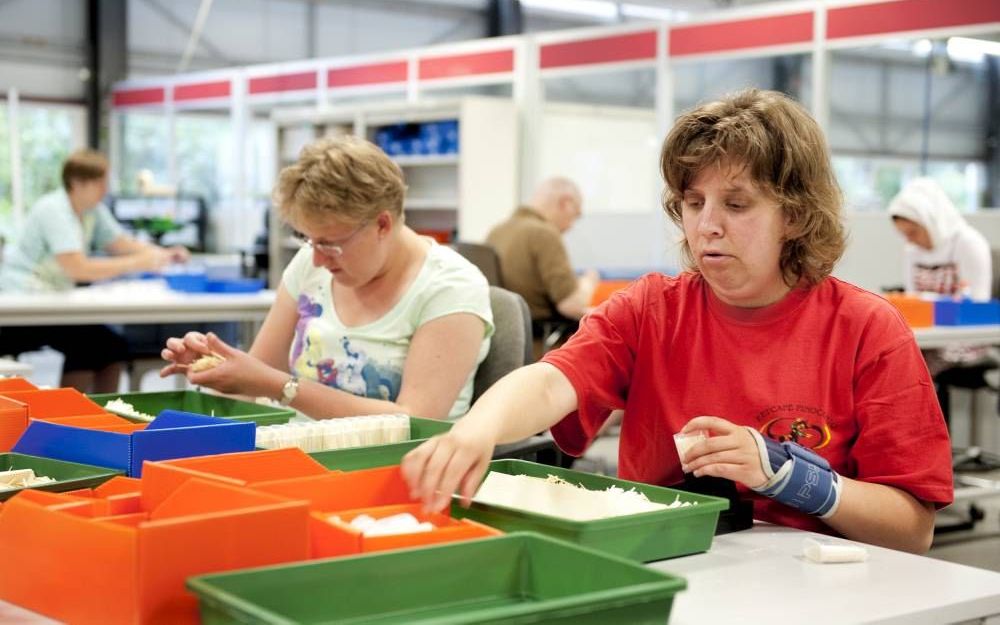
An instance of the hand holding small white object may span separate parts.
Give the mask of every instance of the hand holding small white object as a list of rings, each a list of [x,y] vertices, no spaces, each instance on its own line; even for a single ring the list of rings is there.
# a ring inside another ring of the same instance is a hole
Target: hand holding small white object
[[[697,430],[689,432],[678,432],[673,435],[675,444],[679,458],[683,464],[685,463],[687,450],[695,444],[708,438],[706,432],[702,430]]]
[[[832,517],[838,511],[841,495],[842,481],[839,475],[821,455],[794,442],[788,441],[780,442],[764,436],[754,428],[737,425],[720,417],[701,416],[688,421],[681,433],[688,434],[700,429],[707,430],[712,434],[709,439],[695,443],[687,452],[681,468],[686,472],[692,472],[695,476],[710,475],[740,482],[752,490],[799,511],[825,519]]]

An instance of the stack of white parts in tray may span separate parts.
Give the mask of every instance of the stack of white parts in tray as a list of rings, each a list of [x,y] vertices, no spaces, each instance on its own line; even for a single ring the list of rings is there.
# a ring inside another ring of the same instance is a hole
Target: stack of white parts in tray
[[[46,476],[36,476],[33,469],[12,469],[5,471],[0,471],[0,490],[9,490],[21,488],[37,486],[53,482],[56,480]]]
[[[398,414],[386,414],[354,417],[337,418],[307,422],[293,422],[285,424],[258,427],[256,431],[256,447],[268,449],[297,447],[308,453],[340,449],[402,442],[410,440],[410,421],[408,415]]]
[[[546,480],[525,475],[514,475],[498,472],[489,472],[473,500],[485,504],[497,505],[577,521],[588,521],[692,505],[677,499],[669,505],[650,501],[645,495],[633,489],[627,491],[613,485],[602,491],[593,491],[570,483],[551,475]]]

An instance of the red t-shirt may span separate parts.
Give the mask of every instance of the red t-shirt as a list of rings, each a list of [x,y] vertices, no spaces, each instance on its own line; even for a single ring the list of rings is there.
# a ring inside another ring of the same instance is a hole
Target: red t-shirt
[[[583,454],[612,409],[624,409],[619,450],[619,477],[663,486],[678,483],[683,477],[672,436],[694,416],[711,415],[754,428],[776,440],[793,440],[823,456],[840,475],[901,488],[919,499],[942,506],[953,501],[950,441],[927,369],[912,333],[898,312],[882,298],[832,277],[813,287],[795,288],[777,304],[757,309],[735,308],[720,301],[699,274],[685,273],[675,278],[656,274],[646,275],[583,319],[578,332],[561,349],[547,353],[542,360],[555,366],[567,377],[577,392],[578,409],[551,428],[557,444],[570,455]],[[821,521],[740,487],[755,503],[755,518],[814,531],[833,532]]]

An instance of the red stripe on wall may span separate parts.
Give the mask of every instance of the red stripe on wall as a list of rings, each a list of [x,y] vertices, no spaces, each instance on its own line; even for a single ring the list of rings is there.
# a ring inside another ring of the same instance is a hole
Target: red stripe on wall
[[[418,75],[421,80],[446,78],[496,73],[513,72],[514,54],[512,49],[487,52],[420,59]]]
[[[138,89],[123,91],[115,91],[112,96],[112,102],[115,107],[125,106],[163,103],[165,100],[165,89],[162,87]]]
[[[396,82],[405,82],[407,78],[407,61],[400,61],[352,67],[329,69],[327,76],[328,87],[344,87],[362,85],[391,83]]]
[[[229,97],[231,93],[231,82],[227,80],[220,81],[180,85],[175,86],[173,92],[173,97],[174,101],[186,101],[202,99],[219,98]]]
[[[317,88],[317,73],[313,71],[298,73],[258,77],[249,79],[249,94],[255,94],[313,89]]]
[[[709,24],[677,27],[671,28],[669,40],[670,56],[678,56],[801,43],[811,41],[813,37],[813,12],[780,15]]]
[[[543,45],[540,52],[540,67],[544,69],[601,63],[620,62],[636,60],[654,59],[656,55],[656,30],[630,34],[553,44]]]
[[[983,23],[1000,22],[1000,0],[900,0],[896,1],[829,9],[826,36],[830,39],[905,31],[930,29]]]

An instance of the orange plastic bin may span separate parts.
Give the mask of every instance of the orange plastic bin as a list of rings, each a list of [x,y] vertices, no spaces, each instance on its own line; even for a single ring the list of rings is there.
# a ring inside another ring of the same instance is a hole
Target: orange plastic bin
[[[0,595],[2,599],[59,620],[77,624],[193,624],[198,622],[197,599],[184,588],[185,580],[193,575],[303,560],[308,557],[308,511],[306,503],[220,483],[194,479],[185,483],[156,507],[119,508],[111,510],[96,492],[94,498],[28,491],[9,500],[0,511],[0,553],[4,553],[4,564],[0,569]],[[113,493],[121,484],[108,488]]]

